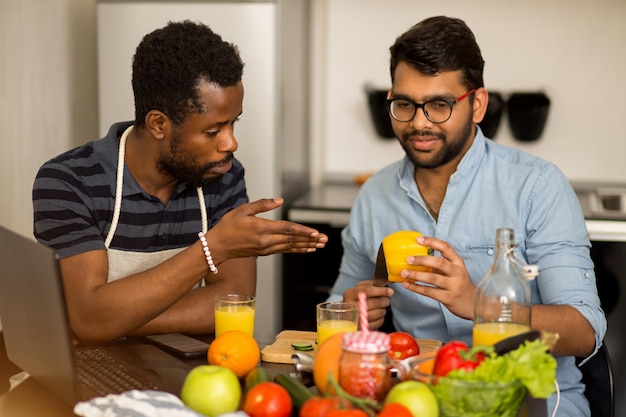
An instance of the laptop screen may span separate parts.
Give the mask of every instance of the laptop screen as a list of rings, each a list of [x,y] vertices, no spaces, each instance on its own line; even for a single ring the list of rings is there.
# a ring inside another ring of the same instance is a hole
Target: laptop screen
[[[0,312],[8,358],[44,386],[69,403],[74,403],[78,398],[78,386],[74,374],[74,356],[64,297],[63,288],[57,260],[54,251],[30,238],[24,237],[0,225]]]

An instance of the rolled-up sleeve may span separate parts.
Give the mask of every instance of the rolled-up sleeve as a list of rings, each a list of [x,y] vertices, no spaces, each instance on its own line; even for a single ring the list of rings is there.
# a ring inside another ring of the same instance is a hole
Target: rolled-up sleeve
[[[601,345],[607,329],[606,317],[601,307],[596,287],[596,280],[593,263],[590,256],[590,243],[582,211],[577,198],[566,178],[556,169],[550,166],[537,181],[529,201],[529,215],[525,245],[528,262],[539,265],[540,271],[536,284],[543,304],[567,304],[578,310],[594,329],[596,340],[596,348],[592,356]],[[549,213],[560,213],[558,217]]]

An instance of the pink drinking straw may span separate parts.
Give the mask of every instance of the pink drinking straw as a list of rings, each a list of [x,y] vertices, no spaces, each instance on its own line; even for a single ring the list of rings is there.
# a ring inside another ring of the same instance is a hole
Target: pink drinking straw
[[[361,329],[366,336],[369,332],[368,314],[366,296],[365,292],[359,292],[358,295],[359,313],[359,317]]]
[[[367,300],[365,292],[359,292],[358,295],[359,317],[361,330],[362,334],[365,338],[365,339],[369,339],[369,324],[368,319]],[[376,398],[376,393],[377,379],[375,375],[371,374],[370,373],[364,388],[365,390],[364,394],[368,397],[374,399]]]

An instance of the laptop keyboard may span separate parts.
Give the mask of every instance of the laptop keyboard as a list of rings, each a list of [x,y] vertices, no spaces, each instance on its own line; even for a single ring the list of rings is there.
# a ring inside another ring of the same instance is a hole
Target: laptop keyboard
[[[118,394],[130,390],[158,390],[161,388],[142,377],[105,351],[97,348],[91,348],[89,349],[81,349],[76,351],[76,358],[79,380],[99,395]]]

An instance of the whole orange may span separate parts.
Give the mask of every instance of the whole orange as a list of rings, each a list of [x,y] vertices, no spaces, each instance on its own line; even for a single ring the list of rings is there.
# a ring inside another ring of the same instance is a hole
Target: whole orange
[[[328,379],[328,374],[331,373],[336,381],[338,381],[339,363],[342,350],[342,345],[343,333],[337,333],[326,339],[319,347],[315,358],[313,376],[316,387],[320,395],[325,395],[327,391]]]
[[[220,334],[210,345],[207,354],[209,364],[222,366],[231,370],[236,374],[238,378],[243,378],[253,369],[258,366],[260,355],[260,349],[255,339],[247,333],[237,330],[232,330]]]

